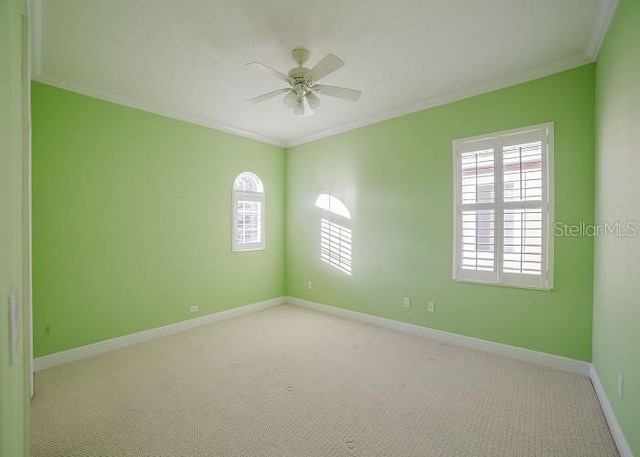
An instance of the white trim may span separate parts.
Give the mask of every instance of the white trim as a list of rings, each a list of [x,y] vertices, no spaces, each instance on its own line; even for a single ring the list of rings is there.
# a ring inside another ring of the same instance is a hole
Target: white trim
[[[288,148],[319,140],[362,127],[431,108],[452,103],[458,101],[523,83],[572,69],[594,62],[587,54],[578,54],[569,58],[545,65],[514,75],[482,83],[473,87],[454,91],[446,94],[439,95],[411,104],[391,109],[348,123],[316,133],[284,142],[284,147]]]
[[[293,297],[285,297],[286,303],[321,312],[349,319],[360,321],[369,324],[457,346],[503,356],[567,372],[588,376],[590,371],[590,363],[560,356],[475,338],[398,321],[362,313]]]
[[[600,49],[604,41],[607,32],[618,5],[618,0],[607,0],[602,2],[596,21],[593,27],[592,32],[586,51],[589,58],[595,61],[596,60]]]
[[[266,246],[265,222],[266,216],[266,210],[265,197],[264,193],[238,191],[234,190],[232,196],[232,252],[243,252],[265,250]],[[237,223],[238,217],[238,202],[256,202],[260,204],[259,222],[260,226],[260,237],[259,241],[238,243],[238,227]]]
[[[594,366],[591,364],[589,375],[591,381],[609,427],[611,431],[612,435],[621,457],[633,457],[633,453],[618,422],[605,390],[600,380],[597,372]]]
[[[237,317],[284,304],[289,304],[319,312],[353,320],[457,346],[507,357],[571,373],[589,376],[621,457],[635,457],[621,429],[596,370],[590,363],[564,357],[470,337],[375,316],[289,296],[275,298],[164,326],[37,358],[34,362],[35,372],[108,352],[219,321]]]
[[[24,268],[24,296],[25,319],[27,323],[25,333],[25,349],[28,359],[29,391],[30,399],[34,396],[35,383],[33,353],[34,342],[33,337],[33,284],[32,213],[32,144],[31,79],[33,62],[31,52],[33,51],[31,43],[33,39],[31,29],[32,29],[31,16],[32,2],[27,2],[27,15],[23,19],[23,58],[23,110],[24,157],[23,172],[23,212]]]
[[[49,368],[116,350],[154,339],[173,334],[208,324],[217,322],[232,318],[238,317],[258,311],[284,304],[286,301],[284,297],[279,297],[273,299],[246,305],[196,318],[183,321],[148,330],[135,333],[60,352],[40,357],[34,360],[34,368],[36,372]]]
[[[28,0],[27,6],[30,25],[30,51],[31,73],[31,77],[36,77],[41,73],[42,63],[42,50],[43,44],[42,40],[43,30],[43,19],[44,9],[43,0]]]
[[[483,94],[498,90],[558,73],[593,62],[587,54],[578,54],[569,58],[545,65],[514,75],[485,82],[475,86],[432,97],[409,105],[402,106],[388,110],[351,122],[308,135],[288,140],[279,139],[243,130],[204,118],[188,116],[173,110],[158,107],[148,103],[143,103],[66,81],[41,76],[38,59],[34,59],[34,80],[38,82],[95,98],[190,123],[214,129],[276,146],[287,148],[307,143],[387,120]],[[41,51],[40,46],[35,45],[34,54]]]
[[[453,276],[454,281],[487,284],[550,291],[553,284],[552,270],[553,254],[552,232],[554,203],[553,180],[554,122],[544,123],[453,140],[452,144],[453,156],[454,187]],[[531,275],[520,273],[509,273],[504,271],[504,262],[505,210],[539,210],[541,217],[541,262],[539,275]],[[541,200],[521,201],[509,201],[505,199],[503,182],[504,174],[503,166],[505,148],[533,142],[540,142],[541,166]],[[493,211],[493,266],[491,270],[473,269],[463,269],[463,220],[465,212],[476,212],[483,210]],[[462,201],[462,154],[491,150],[493,165],[493,186],[495,197],[492,202],[466,203]]]
[[[189,116],[172,109],[161,108],[152,104],[133,100],[126,97],[119,96],[84,86],[80,84],[70,83],[53,78],[37,76],[32,79],[37,82],[53,86],[58,88],[112,103],[174,119],[188,123],[213,129],[268,144],[274,145],[280,147],[285,147],[285,141],[236,128],[198,116]]]
[[[259,176],[252,172],[248,171],[243,171],[235,177],[232,192],[232,216],[231,220],[232,226],[232,252],[243,252],[263,250],[266,248],[266,198],[263,183]],[[238,243],[238,228],[237,224],[238,216],[238,202],[251,201],[260,203],[260,222],[260,241]],[[240,190],[235,187],[239,177],[248,174],[257,181],[259,191]]]
[[[554,286],[554,270],[555,248],[555,238],[553,228],[555,224],[555,123],[551,122],[551,128],[547,130],[547,151],[546,162],[547,175],[546,179],[547,205],[546,211],[547,213],[546,228],[542,228],[546,231],[545,237],[547,242],[546,251],[546,279],[545,290],[552,290]]]

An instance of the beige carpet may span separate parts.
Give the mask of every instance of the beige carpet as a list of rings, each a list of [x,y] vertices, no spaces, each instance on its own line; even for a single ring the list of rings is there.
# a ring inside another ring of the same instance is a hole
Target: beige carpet
[[[185,456],[457,456],[464,457],[501,456],[605,457],[618,455],[593,390],[587,378],[479,352],[462,349],[339,318],[285,305],[37,373],[37,393],[32,405],[33,457]]]

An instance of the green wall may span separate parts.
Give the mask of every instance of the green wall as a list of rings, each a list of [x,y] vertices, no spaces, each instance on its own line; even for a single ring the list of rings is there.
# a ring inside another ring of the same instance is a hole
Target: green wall
[[[279,296],[290,295],[402,321],[587,361],[591,360],[593,240],[587,237],[555,237],[555,289],[550,292],[459,283],[452,281],[452,139],[549,121],[555,122],[555,221],[572,224],[594,222],[594,65],[589,65],[567,72],[355,130],[285,151],[279,148],[39,84],[33,83],[34,205],[34,332],[36,357],[191,318],[187,307],[198,304],[203,315]],[[231,187],[234,177],[245,169],[260,175],[267,189],[267,249],[263,252],[231,253]],[[318,214],[313,202],[319,193],[329,193],[341,199],[351,209],[354,238],[353,274],[348,276],[319,261]],[[429,315],[425,309],[427,300],[436,300],[437,312]],[[414,305],[409,310],[402,307],[403,296],[411,296]]]
[[[597,143],[596,215],[598,224],[634,222],[639,234],[633,237],[624,237],[611,234],[597,238],[596,248],[594,300],[593,362],[624,433],[635,455],[640,455],[640,238],[640,107],[640,3],[636,0],[621,0],[597,61],[596,121]],[[618,372],[624,377],[624,398],[618,398],[616,388]]]
[[[34,83],[32,87],[34,162],[34,353],[36,357],[278,296],[289,295],[383,317],[587,361],[592,360],[634,453],[640,454],[640,290],[640,237],[599,236],[595,242],[589,237],[555,237],[554,290],[550,292],[459,283],[452,281],[452,139],[550,121],[555,122],[555,220],[566,224],[636,222],[638,231],[640,107],[640,2],[622,0],[596,64],[380,123],[287,150]],[[0,223],[2,308],[11,286],[22,290],[22,155],[20,89],[20,24],[23,1],[0,1],[0,62],[1,90],[0,125],[2,172],[0,202],[3,213],[11,215]],[[246,169],[261,176],[267,191],[267,250],[247,253],[231,253],[231,185],[235,176]],[[6,341],[2,338],[0,360],[0,456],[18,456],[26,452],[25,362],[8,366]],[[319,193],[329,193],[341,199],[351,211],[354,251],[351,277],[319,261],[319,214],[313,205]],[[616,374],[625,376],[624,400],[616,396]],[[436,300],[437,313],[426,313],[426,301]],[[401,307],[404,295],[413,298],[410,310]],[[199,314],[188,314],[189,305],[200,305]]]
[[[640,453],[640,288],[640,237],[601,236],[593,237],[555,237],[554,290],[550,292],[460,283],[452,281],[452,139],[551,121],[555,123],[555,221],[568,224],[636,222],[638,230],[640,115],[640,59],[636,48],[640,40],[640,3],[622,0],[596,64],[387,121],[287,150],[34,83],[32,87],[34,164],[34,353],[36,357],[286,294],[370,314],[586,361],[592,359],[629,443],[636,454]],[[21,161],[19,87],[21,1],[0,2],[3,37],[0,53],[2,89],[13,103],[2,104],[0,128],[14,142],[2,143],[2,209],[12,223],[0,225],[2,249],[2,294],[21,281]],[[235,176],[246,169],[262,177],[267,193],[267,250],[247,253],[231,253],[231,185]],[[313,204],[320,193],[330,193],[343,201],[352,213],[353,271],[349,277],[319,260],[319,213]],[[19,455],[24,451],[24,433],[15,417],[25,418],[24,364],[8,368],[2,340],[1,390],[2,402],[0,456]],[[625,399],[616,397],[616,373],[625,376]],[[429,299],[437,302],[435,314],[425,312]],[[404,295],[413,298],[410,310],[401,306]],[[188,314],[189,305],[200,305],[199,314]]]
[[[34,82],[32,86],[33,149],[34,353],[36,357],[284,295],[284,196],[285,150],[274,146],[87,97]],[[266,193],[266,249],[262,251],[231,253],[231,188],[236,175],[247,169],[262,178]],[[191,304],[201,307],[198,314],[188,314]]]
[[[26,78],[22,71],[22,28],[25,3],[20,0],[0,0],[0,457],[18,457],[28,454],[28,425],[29,413],[27,374],[29,346],[25,336],[28,324],[24,279],[24,233],[23,204],[25,200],[23,189],[25,159],[23,99]],[[16,290],[21,303],[20,322],[21,327],[16,363],[11,364],[9,344],[9,315],[8,298],[12,290]]]
[[[555,220],[565,223],[594,222],[594,65],[588,65],[567,72],[369,126],[290,149],[287,158],[287,290],[289,295],[369,314],[586,361],[591,359],[593,260],[593,240],[589,238],[555,238],[555,289],[550,292],[453,282],[452,277],[452,235],[453,227],[452,140],[481,134],[550,121],[555,122]],[[313,204],[319,193],[331,193],[344,202],[352,213],[353,247],[353,274],[349,276],[319,261],[319,215]],[[436,300],[437,313],[426,313],[427,300]],[[406,310],[402,305],[403,296],[412,297],[412,307]],[[313,288],[308,291],[307,280],[313,281]]]

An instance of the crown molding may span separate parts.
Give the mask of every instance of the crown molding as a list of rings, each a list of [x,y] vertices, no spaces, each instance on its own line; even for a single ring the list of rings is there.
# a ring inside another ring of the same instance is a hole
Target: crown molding
[[[472,87],[425,99],[416,103],[395,108],[342,125],[286,142],[284,146],[288,148],[315,141],[369,125],[458,101],[498,90],[568,70],[593,62],[587,54],[580,54],[569,58],[535,68],[518,74],[486,82]]]
[[[620,0],[603,0],[584,53],[514,75],[485,82],[475,86],[428,98],[415,103],[386,110],[369,116],[308,135],[288,140],[272,137],[241,129],[198,116],[190,116],[175,110],[160,107],[151,103],[146,103],[91,88],[87,86],[42,75],[43,57],[43,19],[45,4],[44,0],[28,0],[30,24],[31,56],[31,73],[34,80],[46,84],[106,101],[141,110],[182,121],[280,147],[289,148],[315,141],[377,123],[505,88],[564,71],[595,61],[611,21]]]
[[[139,102],[104,91],[96,90],[90,87],[42,75],[43,53],[43,45],[42,38],[44,5],[43,0],[28,0],[31,36],[31,73],[34,81],[39,82],[102,100],[141,110],[204,127],[209,128],[280,147],[289,148],[319,140],[370,125],[461,100],[530,81],[584,65],[595,61],[618,4],[618,0],[603,0],[584,54],[580,54],[517,74],[485,82],[475,86],[428,98],[415,103],[398,107],[314,133],[289,140],[272,137],[241,129],[200,117],[187,115],[178,111],[160,107],[151,103]]]
[[[34,71],[34,81],[95,98],[190,123],[236,135],[280,147],[289,148],[308,143],[384,121],[491,92],[551,75],[587,64],[594,61],[586,54],[581,54],[514,75],[486,82],[476,86],[425,99],[416,103],[391,109],[344,124],[309,135],[287,141],[254,133],[202,118],[189,116],[170,109],[160,108],[154,105],[133,100],[73,83],[51,78],[40,76]]]
[[[43,15],[43,0],[28,0],[27,7],[27,13],[29,20],[29,26],[30,70],[30,74],[32,77],[36,77],[40,75],[42,67],[42,51]]]
[[[272,145],[280,147],[285,147],[285,142],[274,138],[258,134],[233,127],[207,119],[193,116],[189,116],[174,110],[159,107],[153,104],[132,100],[126,97],[121,97],[108,92],[98,90],[81,85],[43,76],[33,78],[34,81],[83,95],[120,105],[188,123],[212,129]]]
[[[197,117],[188,116],[173,110],[161,108],[151,104],[135,101],[77,84],[41,76],[35,76],[34,81],[95,98],[190,123],[236,135],[280,147],[290,148],[395,118],[498,90],[561,72],[587,64],[593,61],[588,55],[583,54],[546,65],[521,73],[487,82],[468,88],[429,98],[416,103],[399,107],[309,135],[288,141],[270,137],[228,126],[224,124]]]
[[[190,123],[236,135],[280,147],[289,148],[308,143],[384,121],[491,92],[561,72],[593,62],[587,54],[581,54],[514,75],[490,81],[468,88],[429,98],[416,103],[391,109],[344,124],[309,135],[293,139],[289,141],[270,137],[232,127],[221,123],[211,121],[207,119],[189,116],[173,110],[161,108],[147,103],[143,103],[73,83],[46,77],[34,77],[35,81],[95,98]]]
[[[607,32],[618,5],[618,0],[604,0],[601,5],[596,21],[592,30],[592,34],[586,49],[587,54],[592,60],[596,60],[600,49],[604,41]]]

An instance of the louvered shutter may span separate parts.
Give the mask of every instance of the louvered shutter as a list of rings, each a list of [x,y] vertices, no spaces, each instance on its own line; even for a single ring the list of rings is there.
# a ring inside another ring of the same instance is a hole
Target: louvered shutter
[[[458,280],[551,289],[551,262],[552,238],[550,234],[552,207],[550,203],[552,192],[551,158],[553,125],[546,124],[479,137],[454,141],[455,187],[454,278]]]

